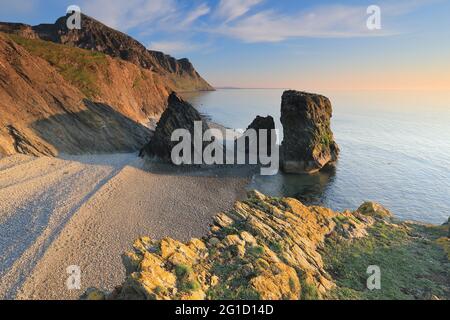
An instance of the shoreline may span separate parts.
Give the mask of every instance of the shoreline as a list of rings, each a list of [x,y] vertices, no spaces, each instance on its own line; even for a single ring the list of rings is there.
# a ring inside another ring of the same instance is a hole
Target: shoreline
[[[256,191],[249,191],[246,200],[236,202],[232,210],[217,215],[208,237],[182,242],[171,237],[159,241],[145,235],[134,242],[132,251],[125,253],[123,262],[127,271],[127,276],[122,285],[111,291],[100,288],[90,288],[81,298],[89,300],[310,300],[442,300],[450,298],[449,275],[450,253],[448,224],[441,226],[426,226],[396,221],[389,210],[374,202],[366,202],[354,211],[337,212],[320,206],[305,206],[296,199],[268,197]]]
[[[245,199],[253,172],[250,168],[183,168],[141,159],[135,154],[114,154],[71,156],[66,155],[62,158],[36,157],[17,155],[0,159],[0,236],[5,254],[0,261],[0,296],[4,299],[78,299],[90,286],[110,291],[122,283],[126,275],[122,259],[123,254],[131,249],[132,242],[145,235],[157,241],[167,237],[182,241],[206,237],[214,220],[220,213],[230,210],[236,202]],[[66,268],[72,265],[78,265],[82,271],[82,285],[80,290],[67,290],[65,282],[68,277]],[[397,222],[420,226],[439,227],[439,224],[395,218]]]

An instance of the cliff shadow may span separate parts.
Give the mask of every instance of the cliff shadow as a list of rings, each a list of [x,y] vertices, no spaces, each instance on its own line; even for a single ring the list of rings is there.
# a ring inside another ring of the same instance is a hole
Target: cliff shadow
[[[138,150],[149,141],[152,135],[152,131],[141,124],[127,117],[106,104],[93,102],[84,98],[83,103],[86,109],[78,112],[72,112],[61,105],[60,108],[66,112],[56,115],[34,122],[31,126],[36,135],[56,149],[59,154],[71,154],[75,155],[86,154],[95,154],[133,152]]]

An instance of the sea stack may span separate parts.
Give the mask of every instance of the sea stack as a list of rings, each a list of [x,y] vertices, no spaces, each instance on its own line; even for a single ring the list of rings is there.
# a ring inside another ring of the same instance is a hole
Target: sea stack
[[[281,122],[283,126],[284,137],[281,148],[281,162],[282,170],[287,173],[314,173],[329,165],[333,165],[337,160],[339,152],[338,146],[334,140],[333,134],[331,130],[330,122],[332,115],[332,108],[330,100],[326,97],[321,95],[290,90],[283,92],[281,110]]]
[[[209,129],[208,124],[202,118],[200,114],[192,105],[185,101],[178,95],[174,92],[168,97],[168,106],[162,115],[157,125],[154,136],[151,140],[141,151],[141,156],[146,155],[152,157],[157,157],[166,161],[171,162],[171,154],[173,147],[179,143],[178,141],[171,141],[171,137],[173,132],[178,129],[186,129],[190,132],[192,137],[194,137],[194,127],[196,121],[202,121],[202,134]]]

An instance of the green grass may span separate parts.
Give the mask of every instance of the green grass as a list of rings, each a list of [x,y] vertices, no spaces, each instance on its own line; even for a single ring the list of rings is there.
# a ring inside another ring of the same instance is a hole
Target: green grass
[[[181,278],[189,276],[192,272],[192,268],[190,266],[184,265],[176,265],[175,268],[175,273],[177,277],[177,278]]]
[[[324,147],[329,148],[333,140],[333,138],[331,134],[326,132],[323,132],[320,138],[320,142]]]
[[[414,239],[402,228],[397,228],[381,223],[376,223],[369,231],[369,236],[349,243],[333,240],[328,240],[323,257],[330,273],[339,287],[330,293],[330,298],[343,299],[429,299],[433,296],[450,299],[450,290],[448,282],[450,275],[450,264],[443,250],[433,240],[438,234],[435,229],[419,226],[414,226]],[[367,270],[369,265],[378,265],[381,269],[381,290],[368,291],[366,283],[368,277]]]
[[[254,257],[257,258],[261,256],[265,253],[265,251],[264,247],[257,245],[258,246],[251,247],[248,249],[248,253]]]
[[[301,281],[301,299],[304,300],[319,300],[320,297],[316,287],[314,285],[306,283],[302,278]]]
[[[193,271],[191,267],[183,264],[180,264],[175,266],[175,273],[177,277],[178,287],[182,292],[190,292],[199,290],[201,287],[200,283],[195,279],[193,279],[192,274],[193,276]]]
[[[243,266],[248,263],[248,261],[237,258],[232,263],[222,262],[218,263],[213,266],[212,273],[218,276],[220,280],[218,285],[211,287],[207,292],[208,299],[213,300],[259,300],[260,296],[253,288],[249,287],[248,282],[252,275],[246,275],[242,274]]]
[[[221,284],[218,285],[208,290],[207,296],[209,300],[261,300],[260,295],[253,289],[248,287],[242,286],[235,288],[231,288]]]
[[[201,288],[201,287],[198,281],[194,280],[188,280],[186,281],[182,281],[180,284],[180,290],[184,292],[189,292],[196,291]]]
[[[98,68],[107,64],[106,55],[102,53],[80,49],[53,43],[48,41],[30,39],[26,39],[16,35],[9,34],[8,36],[15,42],[23,47],[32,54],[43,59],[56,68],[58,72],[62,75],[64,79],[79,89],[88,98],[92,98],[99,94],[99,90],[96,84],[98,80],[95,72]]]
[[[269,248],[273,251],[278,254],[281,254],[284,246],[282,242],[278,241],[274,241],[269,244]]]

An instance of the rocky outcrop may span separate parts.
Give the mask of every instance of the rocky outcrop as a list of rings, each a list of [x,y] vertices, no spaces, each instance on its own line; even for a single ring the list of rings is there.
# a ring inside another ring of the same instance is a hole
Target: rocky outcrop
[[[127,275],[124,283],[111,293],[92,288],[84,294],[83,299],[179,299],[183,300],[218,299],[327,299],[386,298],[395,299],[394,294],[404,298],[450,298],[450,287],[447,280],[450,274],[449,263],[442,249],[431,240],[449,231],[435,226],[425,226],[412,223],[396,223],[388,210],[378,204],[367,202],[354,212],[346,211],[341,213],[317,206],[307,207],[297,200],[289,198],[270,198],[256,191],[251,191],[247,200],[237,202],[232,210],[216,215],[209,235],[202,239],[191,239],[187,244],[170,238],[159,240],[143,237],[134,242],[133,250],[124,255],[123,259]],[[370,264],[381,265],[384,274],[383,281],[386,291],[370,291],[366,289],[367,268]],[[415,283],[415,278],[423,278]],[[410,267],[417,264],[417,269]],[[353,283],[355,287],[347,287]]]
[[[171,90],[178,91],[214,90],[196,71],[188,59],[182,59],[178,60],[161,52],[148,50],[139,42],[127,35],[106,26],[100,22],[86,15],[82,15],[81,26],[81,30],[69,30],[66,25],[67,17],[61,17],[53,24],[41,24],[36,26],[14,23],[0,23],[0,31],[4,32],[13,33],[32,39],[40,39],[66,45],[99,52],[128,61],[140,67],[153,71],[163,78],[165,82]]]
[[[312,173],[318,171],[324,167],[335,163],[338,157],[339,149],[334,139],[330,124],[330,120],[332,116],[332,108],[330,100],[323,96],[304,92],[292,91],[285,91],[282,97],[281,112],[281,122],[283,126],[284,136],[281,148],[282,169],[288,173]]]
[[[201,122],[202,124],[201,128],[202,138],[204,132],[209,128],[207,123],[202,118],[199,112],[191,105],[174,92],[168,97],[168,106],[162,115],[157,125],[154,136],[148,144],[141,150],[141,155],[146,155],[152,157],[156,157],[169,162],[171,161],[171,154],[173,147],[179,143],[179,141],[171,141],[172,133],[177,129],[185,129],[190,132],[192,141],[191,140],[192,150],[191,155],[194,156],[193,146],[195,122]]]
[[[257,116],[248,127],[247,130],[252,129],[256,130],[257,131],[262,129],[271,130],[275,129],[275,125],[273,117],[269,116],[265,117]]]
[[[295,299],[303,298],[308,288],[316,288],[319,298],[335,287],[335,283],[327,271],[320,253],[320,248],[324,246],[326,238],[332,234],[346,240],[363,237],[367,234],[366,229],[374,223],[374,219],[358,212],[339,214],[328,209],[316,207],[307,207],[293,199],[276,199],[267,197],[255,191],[250,193],[248,200],[236,203],[233,210],[218,215],[208,237],[202,240],[194,239],[185,244],[169,238],[157,241],[144,237],[135,242],[133,251],[126,254],[124,260],[128,276],[124,284],[107,297],[113,299]],[[84,298],[92,298],[105,295],[91,289]],[[338,223],[336,219],[340,216],[349,220],[347,224]]]

